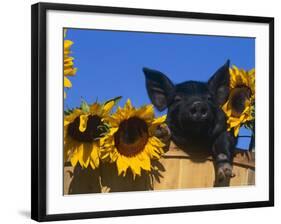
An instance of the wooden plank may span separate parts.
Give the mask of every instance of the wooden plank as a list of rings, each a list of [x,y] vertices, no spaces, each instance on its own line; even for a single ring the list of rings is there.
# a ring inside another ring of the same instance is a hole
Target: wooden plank
[[[158,190],[180,189],[191,188],[200,188],[213,187],[214,185],[215,175],[212,158],[207,155],[198,154],[198,158],[191,157],[190,155],[178,148],[172,143],[169,150],[159,161],[153,161],[152,164],[154,168],[150,175],[144,172],[143,172],[141,177],[138,177],[134,180],[131,172],[129,171],[125,177],[117,175],[116,164],[102,164],[97,170],[86,169],[82,169],[78,167],[74,169],[70,166],[65,166],[64,171],[64,194],[92,193],[105,192],[122,192],[133,191]],[[230,186],[238,186],[255,185],[255,156],[254,152],[245,152],[237,150],[234,159],[233,171],[235,175],[230,181]]]
[[[249,169],[248,172],[248,185],[255,185],[255,170],[251,169]]]
[[[106,163],[108,164],[101,164],[100,170],[101,170],[100,176],[102,191],[105,192],[122,192],[135,191],[139,191],[152,190],[151,180],[150,176],[146,173],[143,172],[141,176],[137,176],[134,180],[132,173],[129,171],[127,171],[127,175],[125,177],[123,176],[118,176],[117,168],[115,162],[114,164],[110,164]]]
[[[100,178],[100,170],[98,169],[92,170],[91,168],[83,169],[79,166],[74,167],[68,166],[64,168],[64,194],[75,194],[96,193],[100,193],[101,191]]]
[[[215,176],[212,157],[207,155],[203,155],[206,159],[201,162],[195,162],[199,160],[193,161],[190,155],[177,147],[172,143],[169,150],[159,161],[165,168],[165,170],[169,170],[169,172],[161,172],[162,177],[160,181],[155,182],[153,185],[155,190],[166,189],[191,188],[198,188],[213,187],[214,183]],[[230,181],[230,186],[235,186],[248,185],[248,170],[252,170],[251,178],[253,179],[254,173],[255,162],[254,157],[254,153],[244,152],[246,151],[237,150],[235,154],[233,167],[233,171],[235,175]],[[202,157],[202,154],[198,155],[198,156]],[[252,182],[249,184],[253,184],[253,180]]]

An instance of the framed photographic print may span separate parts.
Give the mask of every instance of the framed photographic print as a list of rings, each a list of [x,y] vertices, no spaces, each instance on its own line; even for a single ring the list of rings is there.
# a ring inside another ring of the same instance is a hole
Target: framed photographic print
[[[32,219],[43,221],[167,213],[270,206],[274,204],[274,18],[158,10],[44,3],[39,3],[32,6]]]

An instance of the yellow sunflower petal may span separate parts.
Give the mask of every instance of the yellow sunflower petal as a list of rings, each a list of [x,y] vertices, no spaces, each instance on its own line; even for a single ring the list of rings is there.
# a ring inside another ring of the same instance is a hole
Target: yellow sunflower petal
[[[64,48],[66,49],[70,48],[73,43],[71,40],[64,40]]]
[[[164,123],[167,117],[167,115],[162,115],[164,116],[161,116],[155,119],[155,120],[151,123],[155,125],[159,125],[163,123]]]
[[[240,124],[241,122],[239,118],[238,119],[232,118],[234,119],[230,119],[228,120],[230,128],[234,127]]]
[[[134,109],[131,103],[130,99],[127,99],[127,101],[124,107],[124,111],[125,113],[126,114],[122,114],[124,112],[122,111],[121,113],[124,117],[124,115],[125,115],[127,119],[131,116],[130,115],[134,112]]]
[[[97,103],[95,103],[91,105],[90,108],[90,112],[91,114],[95,114],[96,115],[98,111],[99,111],[101,106]]]
[[[83,165],[86,169],[87,168],[90,162],[90,156],[92,152],[93,146],[92,148],[92,144],[88,143],[84,143],[83,146],[83,156],[82,154]]]
[[[140,118],[144,120],[149,122],[153,119],[154,115],[153,105],[147,105],[142,107],[134,113],[136,114],[135,115]]]
[[[159,148],[161,148],[165,146],[165,145],[161,140],[154,136],[150,138],[149,139],[150,144],[151,144]]]
[[[84,132],[85,131],[87,127],[88,115],[80,115],[80,116],[79,131],[82,132]]]
[[[79,159],[78,155],[77,154],[76,152],[75,154],[73,154],[70,160],[72,166],[75,167]]]
[[[137,157],[133,157],[129,160],[130,162],[130,164],[129,165],[134,175],[135,178],[135,174],[136,175],[140,176],[141,174],[141,168],[140,164],[142,163],[139,162]]]
[[[67,77],[64,77],[64,87],[68,88],[72,87],[72,85],[70,81]]]
[[[64,119],[64,126],[68,126],[66,125],[70,124],[70,121],[68,121]]]
[[[110,158],[113,162],[117,160],[119,155],[117,151],[114,150],[110,155]]]
[[[93,145],[90,157],[91,157],[91,159],[92,165],[91,165],[93,169],[94,169],[99,166],[99,146],[97,144],[93,144]],[[94,164],[94,168],[93,166]]]
[[[73,167],[75,167],[78,161],[83,168],[84,161],[83,163],[83,145],[81,145],[83,144],[79,145],[72,155],[70,159],[70,161]]]
[[[72,76],[76,74],[77,70],[77,68],[76,68],[70,67],[72,68],[64,68],[64,76]]]
[[[151,169],[151,162],[148,156],[147,158],[140,163],[140,164],[142,168],[143,169],[147,171],[150,171]]]
[[[240,124],[238,127],[237,125],[234,129],[234,133],[235,137],[237,137],[239,133],[240,128]]]
[[[84,144],[80,144],[80,146],[79,146],[77,151],[78,161],[82,168],[83,167],[84,169],[84,162],[83,158],[84,150]]]
[[[115,103],[113,100],[109,102],[104,105],[102,109],[102,114],[105,115],[109,113],[111,111],[115,104]]]
[[[239,68],[237,66],[233,65],[232,68],[233,66],[233,72],[235,75],[239,74]]]
[[[147,144],[145,148],[145,152],[147,152],[148,156],[152,159],[154,158],[159,159],[163,153],[164,153],[162,148],[160,148],[156,147],[149,143],[150,144]]]
[[[90,159],[90,163],[89,163],[91,167],[93,170],[97,168],[95,163],[91,160]]]
[[[122,156],[121,156],[117,158],[116,162],[118,171],[118,175],[121,175],[124,171],[124,175],[126,174],[126,170],[127,170],[129,165],[127,165],[129,164],[125,162],[125,158]]]
[[[231,109],[228,109],[228,100],[223,106],[222,108],[225,113],[228,117],[230,117],[232,113]]]

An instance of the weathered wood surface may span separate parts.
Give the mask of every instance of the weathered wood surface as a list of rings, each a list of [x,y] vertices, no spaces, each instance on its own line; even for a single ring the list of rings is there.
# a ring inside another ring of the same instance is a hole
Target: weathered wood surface
[[[159,161],[163,166],[166,169],[160,172],[161,176],[162,176],[159,181],[154,181],[153,184],[155,190],[164,189],[172,189],[195,188],[200,188],[213,187],[215,180],[215,174],[214,169],[213,162],[212,158],[207,156],[205,157],[201,154],[197,156],[192,154],[192,157],[183,151],[176,147],[172,145],[167,153]],[[234,158],[233,169],[234,177],[230,179],[230,186],[255,185],[255,177],[254,173],[255,167],[254,153],[244,152],[240,151],[236,151],[236,154]]]
[[[163,190],[176,189],[214,187],[215,175],[212,158],[207,156],[198,155],[198,157],[192,155],[192,157],[171,143],[170,149],[160,160],[153,163],[155,169],[150,176],[144,172],[141,177],[137,177],[134,181],[132,175],[129,171],[126,177],[118,176],[115,164],[103,164],[96,170],[76,168],[69,166],[64,166],[64,194],[94,193],[103,192],[137,191],[150,190]],[[255,185],[255,163],[254,152],[245,152],[237,150],[234,158],[233,169],[234,177],[231,178],[230,182],[230,186],[238,186]]]

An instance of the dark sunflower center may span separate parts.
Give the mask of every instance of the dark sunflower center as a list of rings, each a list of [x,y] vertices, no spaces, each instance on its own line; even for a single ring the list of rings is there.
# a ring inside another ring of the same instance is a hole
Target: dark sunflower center
[[[245,108],[245,102],[250,99],[251,92],[249,88],[247,87],[237,87],[239,88],[235,88],[231,91],[229,100],[232,111],[232,115],[236,117],[239,117],[244,110]]]
[[[101,135],[104,131],[102,129],[98,128],[103,125],[103,124],[100,117],[95,115],[94,116],[90,115],[88,118],[86,131],[82,132],[79,129],[80,119],[78,116],[68,127],[68,134],[74,139],[79,141],[88,142],[92,142],[97,138],[101,136]]]
[[[148,134],[148,127],[146,123],[141,119],[136,117],[132,117],[127,120],[122,121],[117,132],[114,134],[115,145],[117,149],[120,154],[125,156],[130,157],[134,156],[143,151],[145,146],[147,143],[149,135]]]

